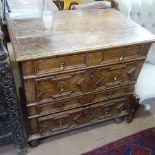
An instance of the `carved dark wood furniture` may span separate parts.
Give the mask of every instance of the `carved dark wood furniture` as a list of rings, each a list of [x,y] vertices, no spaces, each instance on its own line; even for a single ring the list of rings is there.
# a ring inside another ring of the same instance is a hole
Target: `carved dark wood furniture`
[[[107,9],[105,10],[83,10],[56,12],[49,18],[48,25],[43,18],[33,18],[29,19],[13,18],[8,17],[8,27],[17,63],[18,61],[25,97],[25,103],[27,107],[27,118],[29,130],[29,137],[28,141],[32,143],[36,140],[52,135],[75,129],[100,122],[113,119],[116,121],[123,117],[127,117],[128,123],[132,120],[135,112],[138,106],[138,98],[133,94],[134,86],[151,44],[155,39],[153,35],[128,19],[115,9]]]
[[[26,152],[26,139],[24,133],[24,128],[20,113],[19,112],[18,100],[17,99],[15,87],[12,75],[9,59],[7,51],[4,46],[3,43],[3,35],[1,31],[0,30],[1,35],[0,33],[0,145],[15,143],[17,150],[18,153],[21,154],[25,154]]]

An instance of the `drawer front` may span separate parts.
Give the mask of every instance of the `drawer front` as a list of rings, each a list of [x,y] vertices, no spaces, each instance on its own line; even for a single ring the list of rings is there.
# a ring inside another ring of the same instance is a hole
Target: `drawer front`
[[[28,112],[29,116],[37,115],[41,116],[54,113],[59,112],[61,112],[65,110],[72,109],[78,107],[80,107],[82,102],[82,98],[81,96],[79,97],[74,97],[66,99],[55,101],[47,103],[40,103],[42,104],[38,103],[37,105],[32,106],[28,106]]]
[[[84,93],[96,91],[100,90],[104,90],[111,87],[125,85],[130,84],[136,81],[140,71],[143,64],[143,61],[136,61],[136,62],[114,65],[107,67],[95,68],[79,72],[67,74],[59,75],[54,76],[46,78],[35,79],[36,86],[37,100],[38,101],[49,98],[54,99],[59,98],[63,98],[66,96],[70,97],[73,95],[83,95]]]
[[[89,93],[82,96],[77,97],[73,97],[61,100],[54,101],[50,102],[46,103],[48,102],[39,103],[36,105],[28,105],[28,114],[30,117],[30,118],[36,115],[41,116],[58,112],[62,112],[62,111],[71,109],[79,107],[86,105],[88,105],[105,101],[118,98],[121,97],[126,96],[132,93],[134,89],[134,86],[125,86],[123,87],[118,87],[113,89],[102,91],[95,92],[93,93]]]
[[[43,99],[49,98],[55,100],[53,99],[58,99],[63,98],[67,96],[71,96],[73,94],[78,94],[82,93],[82,91],[77,85],[77,84],[81,79],[84,83],[86,82],[84,78],[83,79],[83,75],[86,75],[86,71],[82,71],[82,72],[73,73],[69,74],[58,75],[50,77],[45,78],[35,79],[36,86],[37,100],[37,101],[41,101]]]
[[[102,58],[101,62],[102,64],[107,63],[120,62],[124,62],[128,60],[128,61],[131,60],[131,61],[136,59],[139,58],[145,57],[147,55],[148,49],[150,46],[149,44],[148,47],[146,46],[147,47],[143,46],[134,46],[122,48],[114,49],[106,50],[102,52]]]
[[[125,87],[120,87],[112,89],[111,89],[104,91],[99,91],[92,94],[92,103],[97,103],[109,100],[114,99],[125,96],[129,96],[128,95],[133,93],[134,89],[134,86],[123,86]]]
[[[105,68],[99,68],[97,72],[98,72],[98,79],[99,79],[96,83],[96,89],[101,89],[103,86],[107,88],[112,86],[119,85],[130,84],[136,82],[141,69],[144,62],[142,59],[141,61],[137,61],[124,64],[113,65],[109,67]]]
[[[126,47],[118,48],[114,49],[102,50],[92,52],[88,52],[84,54],[71,55],[67,56],[62,56],[45,59],[28,62],[23,62],[22,66],[23,68],[23,72],[24,76],[35,75],[39,75],[61,73],[65,71],[70,71],[75,69],[79,70],[88,67],[93,67],[99,65],[103,65],[111,63],[111,64],[136,60],[140,58],[144,59],[147,54],[150,47],[150,43],[145,45],[141,45]]]
[[[48,59],[40,60],[34,62],[35,70],[35,74],[43,74],[51,72],[59,72],[73,69],[86,67],[86,54],[82,54],[80,55],[76,55],[60,57],[52,58]]]
[[[38,118],[39,124],[39,130],[40,134],[43,134],[49,132],[56,132],[70,129],[74,129],[74,128],[93,123],[101,120],[104,119],[120,115],[121,113],[126,112],[125,108],[126,109],[128,101],[127,99],[120,99],[116,100],[113,100],[108,102],[97,104],[83,108],[79,108],[75,110],[71,110],[66,112],[67,113],[60,113],[46,116]]]

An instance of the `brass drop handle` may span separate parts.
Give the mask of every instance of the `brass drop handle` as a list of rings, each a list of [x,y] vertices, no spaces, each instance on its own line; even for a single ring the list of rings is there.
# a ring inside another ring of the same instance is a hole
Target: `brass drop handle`
[[[110,107],[106,107],[108,108],[104,109],[104,113],[107,114],[109,113]]]
[[[60,61],[60,68],[62,72],[64,69],[65,61]]]
[[[122,54],[119,60],[122,61],[123,61],[124,58]]]
[[[111,93],[110,95],[109,93],[108,98],[110,98],[111,100],[112,97]]]
[[[118,79],[118,75],[116,73],[113,77],[113,81],[116,81]]]
[[[110,100],[112,97],[112,92],[108,92],[108,96],[107,96]]]
[[[119,60],[122,61],[125,59],[124,56],[124,52],[121,52],[121,54]]]
[[[64,125],[65,121],[64,119],[61,119],[57,121],[58,126],[61,127]]]
[[[62,83],[60,86],[60,91],[63,92],[65,87],[64,83],[63,85]]]

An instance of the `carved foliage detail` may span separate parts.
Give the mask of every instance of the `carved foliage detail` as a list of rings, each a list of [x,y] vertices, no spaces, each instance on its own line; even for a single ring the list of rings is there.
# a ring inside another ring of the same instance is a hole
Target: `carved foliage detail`
[[[9,133],[6,133],[6,135],[7,141],[8,142],[10,142],[10,140],[16,144],[19,148],[23,148],[25,146],[26,140],[25,142],[25,137],[23,131],[23,125],[19,114],[17,102],[17,98],[14,84],[12,75],[9,61],[8,57],[1,57],[3,53],[6,55],[5,50],[3,49],[4,51],[0,51],[0,55],[1,59],[0,64],[0,102],[0,112],[3,108],[4,111],[2,112],[7,112],[7,117],[4,121],[3,119],[4,125],[3,127],[0,127],[0,136],[3,131],[9,131]],[[6,142],[5,138],[4,140],[3,138],[1,141],[0,139],[0,144],[3,144],[3,142]],[[8,138],[9,134],[12,138]],[[9,125],[7,125],[7,122],[9,122]],[[10,134],[11,133],[11,136]]]

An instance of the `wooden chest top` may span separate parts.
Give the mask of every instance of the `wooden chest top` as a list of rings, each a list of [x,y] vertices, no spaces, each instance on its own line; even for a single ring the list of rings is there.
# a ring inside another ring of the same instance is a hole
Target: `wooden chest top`
[[[108,9],[102,10],[98,9],[98,10],[91,9],[89,10],[84,10],[62,11],[54,12],[51,14],[46,16],[42,16],[42,18],[29,18],[25,19],[18,17],[14,17],[8,16],[7,20],[12,43],[13,41],[14,50],[16,61],[20,61],[33,60],[55,56],[70,54],[76,54],[87,51],[91,52],[92,51],[102,49],[114,48],[118,47],[144,43],[150,43],[155,41],[155,37],[150,33],[129,19],[123,15],[118,11],[114,9]]]

